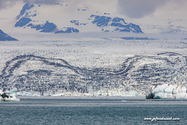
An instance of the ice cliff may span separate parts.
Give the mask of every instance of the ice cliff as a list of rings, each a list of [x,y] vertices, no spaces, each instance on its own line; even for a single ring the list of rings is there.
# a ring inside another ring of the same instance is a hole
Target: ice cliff
[[[175,85],[168,84],[164,84],[162,85],[154,86],[150,89],[150,93],[147,95],[146,96],[147,99],[187,99],[186,87],[185,86]]]

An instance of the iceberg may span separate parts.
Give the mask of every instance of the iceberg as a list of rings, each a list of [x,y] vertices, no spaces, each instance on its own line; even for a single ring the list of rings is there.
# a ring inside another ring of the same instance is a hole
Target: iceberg
[[[151,92],[146,95],[146,99],[187,99],[186,87],[184,86],[176,85],[166,84],[162,84],[164,85],[159,85],[151,87],[150,91]]]
[[[10,91],[2,92],[0,89],[0,101],[20,101],[19,97],[18,99],[17,96],[17,89],[15,89],[17,88],[13,89]]]

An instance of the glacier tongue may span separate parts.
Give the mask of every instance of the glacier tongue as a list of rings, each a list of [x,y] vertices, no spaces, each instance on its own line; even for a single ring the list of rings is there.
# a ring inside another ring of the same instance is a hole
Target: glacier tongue
[[[180,42],[182,41],[177,42],[167,41],[137,41],[115,40],[113,41],[107,40],[101,41],[66,41],[68,42],[62,41],[20,42],[1,42],[0,51],[1,54],[0,59],[0,89],[6,91],[16,87],[19,95],[32,96],[40,95],[41,96],[135,96],[140,95],[144,96],[149,90],[151,86],[157,86],[156,89],[152,88],[153,92],[160,93],[155,95],[166,98],[165,95],[169,98],[174,98],[170,93],[176,94],[176,98],[182,97],[179,93],[183,93],[186,91],[187,61],[185,54],[187,46],[186,41]],[[180,83],[182,87],[177,88],[176,83]],[[170,83],[172,86],[165,85],[165,83]],[[160,45],[162,45],[160,49]]]

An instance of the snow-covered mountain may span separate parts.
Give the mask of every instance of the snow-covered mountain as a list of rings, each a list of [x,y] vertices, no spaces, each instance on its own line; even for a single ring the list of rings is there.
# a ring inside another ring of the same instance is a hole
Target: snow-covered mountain
[[[40,11],[40,7],[42,9],[43,5],[37,5],[26,3],[23,7],[18,16],[16,17],[17,21],[15,24],[15,27],[21,27],[25,28],[27,27],[35,29],[40,32],[46,32],[44,33],[54,32],[55,34],[62,33],[72,33],[87,32],[88,27],[95,27],[91,29],[90,28],[89,32],[93,31],[106,32],[126,32],[139,33],[143,33],[143,32],[139,26],[132,23],[126,23],[124,19],[123,18],[115,17],[111,17],[109,13],[97,14],[91,14],[91,12],[89,16],[85,15],[83,18],[85,19],[81,19],[81,17],[77,18],[78,17],[72,17],[71,16],[72,20],[62,20],[60,25],[56,24],[55,21],[49,19],[47,20],[42,20],[42,24],[41,22],[40,24],[41,20],[37,20],[41,17]],[[76,13],[84,14],[84,11],[86,11],[90,8],[87,7],[85,8],[75,10],[75,14]],[[51,6],[65,8],[69,5],[63,6],[62,4],[58,3]]]
[[[180,39],[184,39],[187,32],[186,20],[172,17],[148,16],[144,18],[132,19],[126,16],[122,15],[115,9],[117,5],[110,6],[110,8],[94,8],[91,4],[80,2],[80,6],[78,3],[76,5],[70,1],[55,1],[50,4],[43,4],[39,2],[21,3],[14,6],[14,9],[5,9],[4,12],[5,13],[11,12],[10,16],[6,15],[2,15],[4,11],[0,11],[2,13],[0,17],[0,28],[7,33],[19,40],[45,40],[49,39],[54,40],[64,39],[64,37],[68,38],[79,37],[111,38],[122,37],[122,39],[131,40],[135,40],[168,39],[174,39],[175,36]],[[116,3],[117,0],[112,2]]]
[[[1,30],[0,31],[0,41],[17,41],[17,39],[13,38],[5,33]]]

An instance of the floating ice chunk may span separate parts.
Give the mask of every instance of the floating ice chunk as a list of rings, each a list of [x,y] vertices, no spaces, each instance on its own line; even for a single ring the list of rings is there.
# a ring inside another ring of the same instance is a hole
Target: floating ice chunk
[[[153,98],[156,99],[162,99],[167,98],[167,94],[162,92],[157,92],[159,93],[155,93]]]
[[[13,89],[10,91],[2,92],[1,90],[0,95],[0,101],[20,101],[20,99],[16,97],[17,95],[17,89]]]
[[[152,93],[155,93],[164,92],[163,88],[165,88],[169,85],[166,84],[164,84],[162,85],[153,87],[152,89]]]
[[[175,99],[187,99],[187,94],[185,93],[178,93],[175,95]]]
[[[186,87],[178,85],[164,84],[163,85],[153,86],[150,90],[150,92],[147,96],[146,94],[146,99],[187,99]]]
[[[0,95],[4,93],[2,92],[4,91],[0,90]]]
[[[172,93],[172,92],[174,88],[175,87],[169,84],[167,85],[169,86],[165,86],[167,87],[163,89],[164,93]]]

